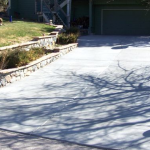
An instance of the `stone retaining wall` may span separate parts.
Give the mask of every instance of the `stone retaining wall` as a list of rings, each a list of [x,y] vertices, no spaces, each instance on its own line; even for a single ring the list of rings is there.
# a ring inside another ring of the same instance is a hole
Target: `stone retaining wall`
[[[74,44],[69,44],[65,46],[59,47],[53,50],[55,51],[59,51],[56,53],[52,53],[48,55],[46,55],[35,61],[34,61],[27,65],[22,67],[12,69],[8,69],[2,70],[0,72],[0,87],[3,87],[9,84],[19,80],[25,77],[30,75],[33,71],[34,72],[39,69],[49,64],[57,59],[63,55],[71,51],[75,48],[77,47],[77,43],[72,43]],[[46,40],[41,39],[41,44],[43,44],[42,42]],[[47,39],[48,41],[48,38]]]
[[[27,50],[27,51],[31,49],[32,48],[42,47],[46,49],[53,49],[55,45],[58,34],[61,33],[61,32],[63,28],[63,26],[61,25],[57,25],[53,27],[55,27],[55,30],[52,32],[51,32],[49,36],[34,37],[32,41],[27,42],[13,45],[10,46],[0,47],[0,52],[5,50],[12,49],[21,48]]]
[[[0,48],[0,52],[5,50],[12,49],[20,48],[25,50],[28,51],[32,48],[44,47],[43,48],[45,49],[52,50],[56,53],[52,53],[48,55],[46,55],[35,61],[34,61],[27,65],[22,67],[10,69],[0,70],[0,87],[3,87],[9,84],[19,80],[25,77],[30,75],[30,74],[52,62],[57,59],[61,56],[67,53],[76,47],[77,47],[77,43],[65,45],[65,46],[55,48],[55,44],[57,39],[58,34],[62,32],[63,27],[62,25],[59,25],[55,26],[55,31],[51,32],[49,36],[34,37],[33,40],[25,43],[17,44],[9,46],[2,47]]]
[[[32,40],[34,41],[30,41],[25,43],[17,44],[9,46],[2,47],[1,46],[0,51],[8,50],[9,49],[13,49],[20,48],[28,51],[32,48],[35,48],[42,47],[46,49],[53,49],[55,46],[56,41],[57,37],[56,35],[49,35],[51,36],[36,37]]]

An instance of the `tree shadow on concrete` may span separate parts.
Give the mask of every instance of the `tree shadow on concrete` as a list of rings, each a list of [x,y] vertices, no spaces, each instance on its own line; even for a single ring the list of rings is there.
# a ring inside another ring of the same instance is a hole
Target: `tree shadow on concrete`
[[[143,134],[144,137],[150,137],[150,130],[149,130],[145,132]]]
[[[89,146],[87,147],[86,145],[76,144],[71,142],[67,142],[62,140],[58,140],[47,138],[43,138],[39,136],[26,134],[22,133],[18,133],[7,130],[0,129],[0,148],[5,150],[6,149],[21,150],[19,149],[28,150],[35,149],[44,150],[48,149],[49,150],[84,150],[107,150],[109,149],[104,149],[93,147],[95,146]]]
[[[99,36],[93,35],[95,36],[85,36],[81,37],[78,39],[79,43],[78,47],[105,47],[103,46],[107,47],[108,46],[115,50],[116,49],[124,49],[130,47],[128,46],[135,47],[150,47],[150,42],[149,44],[150,38],[150,36]]]
[[[85,74],[75,72],[71,72],[63,75],[57,74],[59,76],[55,80],[49,81],[49,79],[36,89],[33,85],[31,89],[20,88],[18,96],[8,95],[0,99],[1,104],[0,107],[0,127],[6,129],[22,132],[36,134],[45,137],[60,139],[85,144],[111,148],[120,149],[131,149],[131,148],[147,150],[150,146],[149,141],[150,139],[148,135],[150,117],[150,66],[128,70],[119,64],[118,66],[110,68],[112,69],[99,75],[92,74],[92,72]],[[34,95],[28,95],[28,90],[33,90]],[[49,95],[43,95],[48,92],[49,90]],[[118,71],[114,70],[118,69]]]

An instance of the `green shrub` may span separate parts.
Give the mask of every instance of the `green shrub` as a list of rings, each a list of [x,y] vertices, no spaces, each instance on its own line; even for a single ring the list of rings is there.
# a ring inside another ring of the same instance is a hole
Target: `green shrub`
[[[66,34],[76,34],[78,37],[80,34],[80,30],[76,27],[70,27],[70,28],[66,30]]]
[[[19,49],[11,50],[9,50],[5,51],[0,54],[0,69],[3,69],[14,68],[26,65],[32,61],[33,61],[39,58],[45,54],[45,51],[41,48],[34,48],[28,51],[21,49],[17,48]]]
[[[79,29],[76,27],[72,27],[68,29],[67,29],[65,33],[59,34],[57,40],[57,44],[66,44],[73,43],[77,42],[77,38],[79,37],[80,33]]]
[[[8,55],[7,60],[8,61],[6,69],[7,68],[12,68],[19,67],[23,65],[27,65],[29,63],[28,54],[27,56],[27,51],[18,49],[14,49],[16,50],[8,51]]]
[[[63,33],[59,35],[58,34],[57,43],[58,44],[63,44],[76,43],[77,41],[78,36],[77,35],[72,33],[73,34],[69,34]]]
[[[8,61],[7,60],[8,54],[6,50],[5,52],[1,53],[0,54],[0,69],[2,69],[6,68]]]
[[[33,61],[39,58],[45,54],[45,50],[44,52],[43,48],[34,48],[29,51],[28,52],[28,56],[30,61]]]

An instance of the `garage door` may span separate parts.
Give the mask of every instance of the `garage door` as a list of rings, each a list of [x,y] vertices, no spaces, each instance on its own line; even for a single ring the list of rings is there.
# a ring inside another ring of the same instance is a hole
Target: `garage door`
[[[101,34],[106,35],[150,35],[150,12],[145,10],[100,10],[102,11],[101,14]]]

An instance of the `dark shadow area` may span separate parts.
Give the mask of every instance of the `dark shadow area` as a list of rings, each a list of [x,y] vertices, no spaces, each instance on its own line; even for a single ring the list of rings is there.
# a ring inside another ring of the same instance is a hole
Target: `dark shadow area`
[[[127,46],[116,46],[112,47],[112,49],[125,49],[129,47]]]
[[[95,36],[90,35],[88,36],[82,36],[78,39],[79,43],[78,47],[100,47],[105,46],[114,47],[111,49],[121,49],[129,47],[127,46],[138,47],[150,47],[150,36],[105,36],[93,35]],[[121,48],[120,46],[121,44]]]
[[[150,130],[149,130],[145,132],[143,134],[144,137],[150,137]]]

